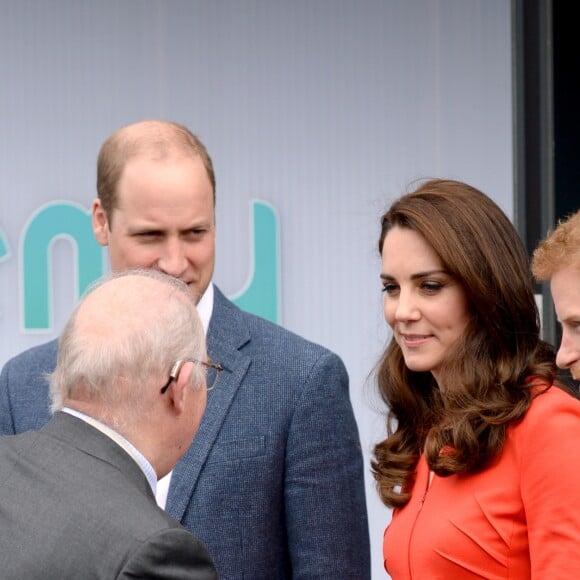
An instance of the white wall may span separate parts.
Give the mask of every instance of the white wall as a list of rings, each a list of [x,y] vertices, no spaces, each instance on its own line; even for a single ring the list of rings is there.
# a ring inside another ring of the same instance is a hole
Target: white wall
[[[89,209],[94,192],[96,154],[103,140],[119,126],[144,118],[159,117],[185,123],[204,140],[215,162],[218,184],[218,264],[215,281],[231,296],[244,286],[249,272],[249,199],[256,198],[269,202],[278,212],[280,228],[281,322],[285,326],[340,353],[350,371],[353,400],[366,456],[383,433],[372,381],[365,381],[388,337],[382,316],[377,243],[379,216],[413,179],[431,175],[463,179],[489,193],[512,215],[512,150],[510,0],[79,0],[0,0],[0,363],[25,348],[56,336],[76,299],[74,246],[65,240],[55,242],[52,253],[53,327],[44,332],[22,330],[21,236],[31,218],[45,203],[69,199]],[[384,578],[380,543],[390,513],[378,501],[369,476],[368,497],[375,579]]]

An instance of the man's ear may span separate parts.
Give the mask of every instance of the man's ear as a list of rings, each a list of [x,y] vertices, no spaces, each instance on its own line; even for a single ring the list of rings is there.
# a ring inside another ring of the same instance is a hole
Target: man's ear
[[[185,411],[186,396],[187,390],[191,388],[190,385],[191,377],[194,367],[194,363],[190,361],[186,361],[182,366],[177,377],[170,386],[168,392],[172,403],[177,412],[181,413]]]
[[[102,207],[100,199],[96,198],[93,202],[92,209],[92,223],[95,240],[102,246],[107,246],[109,242],[108,238],[109,236],[109,226],[106,214]]]

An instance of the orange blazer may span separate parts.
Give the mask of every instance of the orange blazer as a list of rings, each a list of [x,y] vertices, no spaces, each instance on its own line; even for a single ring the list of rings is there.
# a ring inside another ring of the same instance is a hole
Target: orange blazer
[[[392,522],[385,531],[383,549],[385,568],[393,580],[412,579],[446,580],[489,579],[576,579],[580,573],[580,402],[556,386],[535,398],[523,420],[508,428],[504,446],[498,458],[481,473],[443,477],[434,476],[429,486],[429,470],[424,455],[420,459],[411,498],[406,507],[394,510]]]

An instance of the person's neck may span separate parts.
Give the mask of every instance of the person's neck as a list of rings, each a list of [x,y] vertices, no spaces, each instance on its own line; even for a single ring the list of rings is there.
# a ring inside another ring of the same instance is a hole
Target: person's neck
[[[173,448],[171,434],[167,432],[166,424],[150,413],[146,418],[147,428],[142,428],[145,420],[137,421],[136,424],[128,423],[122,414],[122,421],[116,420],[116,416],[109,410],[92,402],[77,400],[65,400],[64,406],[77,411],[93,419],[119,435],[131,444],[149,463],[155,472],[158,480],[169,473],[179,458],[174,459],[172,451]]]

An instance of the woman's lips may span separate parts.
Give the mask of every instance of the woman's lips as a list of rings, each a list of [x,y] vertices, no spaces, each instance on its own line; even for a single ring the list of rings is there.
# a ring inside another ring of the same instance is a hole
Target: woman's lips
[[[432,335],[424,334],[420,334],[412,333],[414,334],[403,333],[399,333],[400,336],[407,347],[417,347],[422,345],[426,343],[430,339]]]

